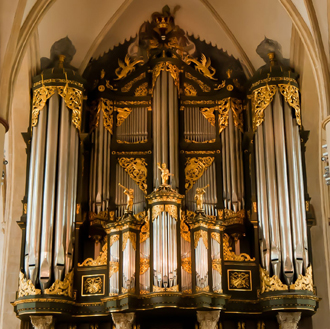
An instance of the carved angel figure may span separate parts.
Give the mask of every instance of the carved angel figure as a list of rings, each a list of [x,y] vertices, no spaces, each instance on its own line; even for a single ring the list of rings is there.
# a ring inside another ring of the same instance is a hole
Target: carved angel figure
[[[157,163],[158,167],[161,171],[162,185],[168,185],[167,183],[170,176],[175,176],[172,174],[168,172],[170,171],[166,168],[166,164],[164,162],[161,166],[160,163]]]
[[[132,211],[133,209],[134,192],[135,191],[131,188],[127,188],[121,184],[119,182],[119,186],[123,188],[124,188],[124,194],[127,195],[127,203],[126,210],[128,211]]]
[[[205,190],[209,185],[209,184],[206,186],[201,188],[197,188],[196,190],[195,199],[196,200],[197,210],[203,210],[203,196],[206,192]]]

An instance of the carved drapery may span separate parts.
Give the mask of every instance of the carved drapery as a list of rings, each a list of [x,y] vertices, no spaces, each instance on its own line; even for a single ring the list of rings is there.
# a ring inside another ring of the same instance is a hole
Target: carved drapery
[[[147,192],[147,164],[144,158],[119,158],[118,161],[121,167],[128,173],[129,177],[133,179],[137,184],[142,191],[146,194]]]
[[[41,74],[42,80],[41,87],[33,90],[32,111],[32,127],[37,125],[38,121],[39,113],[44,107],[48,99],[55,94],[56,90],[64,100],[67,107],[72,110],[72,122],[79,131],[81,127],[81,114],[82,110],[83,94],[81,90],[77,88],[73,87],[69,87],[69,83],[71,85],[77,84],[82,88],[83,86],[74,81],[69,80],[65,79],[54,79],[43,81],[43,74]],[[65,82],[67,84],[64,86],[45,86],[44,82],[51,83],[61,83]],[[34,86],[38,84],[37,82]]]
[[[185,187],[186,191],[190,190],[196,182],[202,176],[209,166],[213,163],[214,159],[214,157],[193,157],[187,159],[185,167]]]
[[[242,101],[238,99],[229,97],[217,102],[218,104],[217,108],[219,112],[219,133],[221,133],[228,125],[229,115],[229,111],[230,109],[233,113],[233,118],[234,124],[239,130],[243,132],[243,108]]]
[[[284,98],[284,99],[295,111],[296,121],[298,125],[301,125],[300,107],[299,94],[299,90],[296,86],[289,84],[279,84],[278,86],[274,85],[267,85],[254,90],[250,96],[247,97],[251,99],[253,118],[253,127],[254,131],[261,125],[264,120],[264,111],[273,100],[275,94],[278,90]]]

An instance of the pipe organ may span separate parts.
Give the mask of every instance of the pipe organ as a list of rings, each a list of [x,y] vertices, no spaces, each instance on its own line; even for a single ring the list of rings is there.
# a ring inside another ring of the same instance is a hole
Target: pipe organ
[[[183,322],[192,327],[208,320],[224,329],[233,328],[232,323],[244,329],[246,320],[251,322],[246,328],[274,328],[276,310],[290,311],[293,307],[307,317],[316,311],[319,302],[313,283],[309,243],[309,230],[313,223],[305,176],[304,150],[307,132],[303,130],[300,109],[298,77],[290,68],[285,66],[265,44],[258,46],[269,55],[264,66],[248,81],[239,61],[221,50],[185,33],[175,22],[166,6],[161,13],[154,13],[151,20],[143,24],[137,37],[117,46],[98,59],[93,59],[81,78],[69,63],[67,53],[74,53],[74,46],[65,38],[66,45],[56,61],[34,78],[29,142],[27,146],[29,157],[26,210],[20,222],[23,232],[21,272],[17,297],[13,304],[18,315],[24,322],[46,313],[59,328],[93,328],[105,326],[157,328],[158,316],[170,327]],[[170,317],[165,317],[170,308],[174,309]]]

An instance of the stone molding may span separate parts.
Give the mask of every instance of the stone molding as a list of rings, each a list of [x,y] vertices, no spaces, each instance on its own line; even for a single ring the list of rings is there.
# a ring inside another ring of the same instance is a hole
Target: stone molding
[[[280,326],[280,329],[298,329],[298,323],[300,320],[301,316],[301,312],[278,312],[277,316],[277,320]]]
[[[53,329],[53,316],[30,316],[31,321],[33,328],[38,329]]]
[[[217,325],[220,318],[220,310],[216,310],[218,311],[197,311],[197,319],[199,323],[199,329],[217,329]]]
[[[132,329],[133,322],[135,317],[135,313],[131,312],[133,313],[111,313],[112,319],[115,324],[116,329]]]

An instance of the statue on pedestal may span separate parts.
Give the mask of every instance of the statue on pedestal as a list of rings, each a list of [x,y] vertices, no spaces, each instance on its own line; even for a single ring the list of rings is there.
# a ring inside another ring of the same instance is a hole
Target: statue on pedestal
[[[203,196],[206,192],[205,190],[208,186],[209,188],[209,184],[204,187],[200,188],[197,188],[196,191],[195,198],[198,212],[203,210]]]
[[[130,211],[130,213],[133,209],[134,192],[135,191],[131,188],[127,188],[121,184],[119,182],[119,186],[123,188],[124,188],[124,194],[127,195],[127,200],[126,211]]]
[[[170,176],[175,176],[172,174],[168,172],[170,171],[166,168],[166,164],[164,163],[163,162],[161,166],[160,163],[157,163],[158,167],[161,171],[162,185],[168,185],[168,183],[167,183]]]

